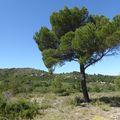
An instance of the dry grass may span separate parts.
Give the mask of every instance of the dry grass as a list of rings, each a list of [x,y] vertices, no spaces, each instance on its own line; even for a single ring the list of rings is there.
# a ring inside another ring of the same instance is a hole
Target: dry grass
[[[88,104],[83,103],[79,104],[79,106],[74,105],[74,99],[77,95],[78,96],[82,97],[82,95],[78,93],[68,96],[55,96],[57,95],[50,93],[52,94],[45,94],[41,96],[43,97],[38,97],[36,98],[34,97],[40,105],[43,102],[46,107],[47,105],[46,109],[42,109],[39,111],[43,114],[38,116],[33,120],[120,120],[120,107],[116,106],[110,106],[110,103],[106,103],[102,101],[99,99],[103,97],[112,98],[114,94],[114,97],[120,97],[119,93],[91,93],[92,99],[94,100],[92,103]],[[115,101],[113,102],[117,102],[119,101]],[[45,102],[46,101],[48,102]]]

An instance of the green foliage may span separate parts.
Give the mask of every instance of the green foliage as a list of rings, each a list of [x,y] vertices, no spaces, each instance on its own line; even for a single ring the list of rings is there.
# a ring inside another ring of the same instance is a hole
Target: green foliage
[[[25,119],[33,119],[33,117],[35,117],[38,113],[39,108],[37,103],[31,103],[27,101],[23,100],[15,101],[8,101],[2,98],[0,98],[0,114],[1,120],[9,119],[10,120],[14,120],[18,119],[16,120]]]
[[[50,82],[53,79],[54,75],[52,75],[52,76],[48,74],[43,72],[42,74],[41,71],[34,70],[30,73],[27,71],[23,69],[21,70],[16,69],[14,73],[13,70],[7,70],[8,74],[7,74],[2,71],[0,71],[0,73],[4,73],[4,75],[1,75],[0,78],[1,79],[3,80],[0,80],[0,92],[1,94],[5,92],[9,92],[10,94],[15,95],[21,93],[27,94],[32,92],[36,92],[45,93],[51,91],[49,90]],[[20,71],[23,73],[18,73],[18,71]],[[16,78],[16,74],[18,74],[17,76]],[[11,75],[8,75],[9,74]]]
[[[120,25],[120,21],[119,23],[120,19],[120,15],[116,15],[113,19],[115,26],[115,27],[119,29]]]
[[[22,81],[19,80],[15,81],[17,80],[12,80],[9,85],[10,87],[11,92],[15,95],[15,94],[24,93],[32,92],[34,87],[32,84],[31,86],[32,82],[32,81],[27,80],[29,81],[20,80]]]
[[[85,84],[81,84],[83,89],[83,93],[85,99],[86,97],[86,101],[89,101],[89,97],[88,93],[86,92],[87,94],[84,94],[86,90],[87,91],[85,75],[85,71],[90,65],[94,64],[99,61],[105,56],[110,55],[114,55],[118,52],[120,44],[120,27],[118,23],[120,19],[119,15],[115,17],[110,21],[107,17],[103,16],[97,16],[99,15],[94,16],[89,14],[87,9],[84,7],[80,9],[76,7],[75,7],[71,9],[67,7],[63,8],[65,9],[60,10],[57,12],[52,13],[50,19],[52,30],[50,30],[46,28],[41,27],[40,31],[35,33],[34,38],[43,56],[43,60],[45,65],[51,73],[53,72],[57,64],[58,65],[62,66],[67,61],[76,61],[80,64],[80,68],[82,80]]]
[[[114,97],[106,96],[101,96],[103,97],[99,97],[92,100],[91,103],[92,105],[99,106],[101,108],[103,109],[101,110],[108,111],[109,109],[108,108],[109,106],[113,107],[117,107],[120,106],[120,97],[118,96],[112,96]]]
[[[60,76],[56,76],[55,78],[51,83],[51,90],[55,93],[61,93],[65,91],[63,88],[62,79]]]
[[[120,76],[119,76],[115,79],[114,83],[115,83],[116,90],[120,90]]]
[[[67,7],[63,8],[65,9],[58,11],[60,12],[55,12],[51,15],[50,20],[50,22],[52,26],[52,30],[56,32],[54,33],[58,34],[56,35],[60,37],[63,35],[66,35],[64,34],[71,31],[75,31],[75,29],[86,23],[88,18],[88,12],[86,8],[84,7],[81,9],[80,9],[76,7],[72,8],[74,9],[70,9]]]
[[[80,83],[80,79],[75,79],[73,84],[73,88],[76,89],[76,90],[81,92],[82,91],[81,88]]]
[[[94,45],[94,44],[98,44],[96,42],[98,41],[94,41],[95,35],[94,30],[95,32],[95,25],[91,23],[89,23],[84,26],[77,29],[75,33],[75,37],[72,43],[73,48],[78,51],[80,52],[87,53],[92,52],[91,48],[92,49],[95,47],[90,47]]]
[[[61,93],[58,94],[63,95],[68,95],[77,92],[81,91],[80,81],[79,74],[78,72],[68,73],[64,74],[56,75],[55,79],[54,78],[54,75],[50,75],[46,74],[43,76],[29,76],[29,74],[27,75],[28,72],[26,70],[24,71],[23,69],[18,71],[20,71],[24,72],[16,77],[13,75],[18,73],[17,68],[16,70],[14,69],[15,72],[12,73],[13,70],[11,70],[7,71],[7,74],[5,73],[1,69],[0,73],[4,74],[4,76],[2,76],[1,74],[0,79],[2,79],[0,82],[0,93],[3,94],[4,94],[9,97],[14,96],[18,94],[26,94],[26,95],[33,92],[38,93],[43,93],[54,92],[52,85],[55,81],[54,80],[57,79],[59,79],[57,83],[59,87],[56,87],[56,89],[60,88]],[[108,76],[97,74],[99,75],[93,74],[95,75],[87,75],[88,89],[89,92],[106,92],[118,90],[119,83],[117,82],[117,78],[119,78],[120,77],[112,76]],[[28,76],[24,76],[25,74]],[[9,76],[6,75],[10,74]],[[32,72],[34,73],[33,70]],[[39,74],[38,72],[37,74]],[[53,86],[55,86],[54,84]],[[54,88],[55,90],[55,87]]]
[[[68,85],[64,82],[63,81],[63,77],[59,76],[56,76],[52,82],[51,83],[51,91],[61,96],[67,96],[74,91],[71,89],[73,88],[69,87],[69,85]]]
[[[61,36],[60,42],[61,40],[60,49],[63,53],[64,53],[68,52],[73,51],[72,46],[72,41],[74,37],[75,33],[74,35],[74,32],[70,32],[66,33],[62,38]]]
[[[120,29],[119,24],[120,16],[118,15],[114,17],[111,21],[106,17],[102,15],[103,16],[95,15],[90,15],[87,9],[84,7],[80,9],[76,7],[72,8],[73,9],[66,7],[64,9],[60,10],[57,12],[53,12],[53,13],[50,18],[50,22],[52,26],[52,30],[48,30],[48,28],[42,27],[40,31],[35,33],[34,38],[38,46],[41,51],[43,56],[43,60],[47,68],[51,70],[51,69],[54,70],[56,65],[60,64],[60,65],[64,63],[66,61],[70,61],[74,60],[84,67],[84,70],[91,65],[97,62],[103,58],[105,56],[109,54],[110,55],[117,52],[118,51],[116,51],[119,45],[120,41]]]
[[[58,58],[54,58],[51,56],[55,55],[59,55],[58,51],[55,51],[55,49],[46,49],[48,50],[44,50],[42,53],[44,62],[46,66],[47,66],[50,70],[51,66],[55,66],[59,60]]]
[[[101,88],[100,84],[99,86],[100,83],[94,84],[96,83],[91,83],[93,84],[88,84],[88,91],[93,92],[101,92],[101,91],[105,89]]]
[[[34,38],[36,41],[38,45],[39,43],[39,49],[42,51],[49,48],[53,48],[53,49],[57,48],[58,44],[58,39],[54,32],[50,31],[48,28],[44,27],[43,26],[38,34],[36,31]]]
[[[95,82],[93,83],[89,83],[88,86],[88,91],[93,92],[109,92],[107,91],[111,92],[109,91],[115,91],[115,85],[113,83],[101,82]]]

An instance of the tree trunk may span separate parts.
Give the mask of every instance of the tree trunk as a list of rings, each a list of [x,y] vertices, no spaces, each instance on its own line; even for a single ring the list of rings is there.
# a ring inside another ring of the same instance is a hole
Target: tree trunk
[[[86,83],[86,78],[84,65],[80,65],[80,74],[81,80],[80,78],[81,82],[81,86],[83,94],[83,95],[85,102],[90,102],[89,96]]]

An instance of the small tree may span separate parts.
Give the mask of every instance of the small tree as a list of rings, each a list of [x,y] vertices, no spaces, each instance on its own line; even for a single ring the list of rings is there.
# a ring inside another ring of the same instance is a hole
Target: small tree
[[[87,89],[86,82],[86,78],[85,71],[90,65],[94,64],[99,61],[105,56],[109,55],[113,55],[117,52],[116,50],[118,49],[120,41],[120,15],[115,16],[111,21],[106,17],[105,16],[91,15],[89,14],[87,9],[84,7],[80,9],[76,7],[70,9],[67,7],[63,8],[65,9],[58,11],[60,12],[54,12],[50,17],[50,21],[52,26],[52,30],[49,30],[49,29],[45,27],[41,27],[40,31],[35,33],[34,38],[34,39],[38,45],[39,48],[42,53],[44,63],[49,70],[52,71],[54,70],[56,65],[62,65],[67,61],[77,61],[80,65],[80,77],[81,85],[85,102],[89,102],[90,101]]]

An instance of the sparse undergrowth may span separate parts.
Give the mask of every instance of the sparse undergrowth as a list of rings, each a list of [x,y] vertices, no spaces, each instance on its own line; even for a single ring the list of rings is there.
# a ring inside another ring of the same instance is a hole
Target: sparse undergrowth
[[[88,89],[91,96],[91,103],[88,104],[83,101],[83,97],[81,93],[81,88],[79,82],[79,73],[76,72],[72,73],[56,75],[48,75],[47,73],[43,74],[45,76],[39,77],[41,76],[36,76],[36,74],[37,73],[31,74],[35,76],[27,75],[27,74],[23,76],[18,76],[10,74],[4,74],[2,73],[0,77],[1,78],[0,83],[0,94],[4,96],[4,97],[0,99],[0,120],[17,120],[22,119],[22,120],[26,119],[45,120],[66,120],[64,119],[73,120],[83,120],[88,119],[84,116],[86,116],[91,120],[99,118],[106,118],[106,116],[111,120],[112,120],[116,119],[112,116],[120,116],[120,115],[117,114],[120,113],[120,97],[119,93],[120,87],[119,77],[106,76],[98,75],[92,75],[94,76],[89,75],[87,76],[88,82]],[[12,98],[16,99],[11,101],[11,97]],[[111,114],[111,116],[108,115]],[[33,99],[35,100],[30,100]],[[27,102],[30,101],[32,102]],[[107,120],[109,119],[104,119]]]
[[[113,103],[114,101],[114,104],[118,104],[119,103],[119,99],[115,99],[116,97],[119,98],[120,98],[119,93],[115,93],[114,95],[114,100],[111,96],[113,95],[113,91],[112,93],[92,93],[91,96],[93,96],[92,99],[91,103],[84,103],[83,99],[82,98],[82,94],[80,93],[71,94],[68,96],[57,96],[57,95],[52,93],[46,94],[45,94],[39,98],[40,97],[37,97],[38,101],[42,99],[43,102],[40,102],[40,104],[44,102],[42,112],[44,113],[41,115],[36,119],[34,120],[66,120],[64,119],[73,120],[87,120],[85,119],[93,120],[97,120],[97,118],[100,118],[100,120],[118,120],[120,119],[115,119],[115,117],[119,117],[120,108],[117,106],[111,106]],[[110,102],[108,102],[108,99],[110,99]]]
[[[0,99],[0,120],[14,120],[29,119],[33,119],[38,113],[39,107],[37,103],[33,103],[29,102],[28,101],[23,99],[15,101],[5,100],[7,99],[1,98]]]

